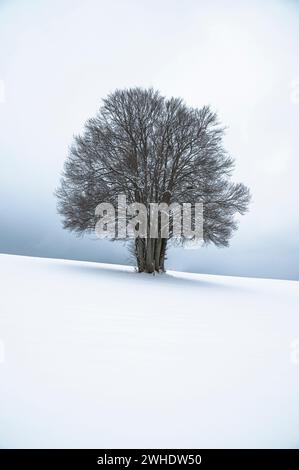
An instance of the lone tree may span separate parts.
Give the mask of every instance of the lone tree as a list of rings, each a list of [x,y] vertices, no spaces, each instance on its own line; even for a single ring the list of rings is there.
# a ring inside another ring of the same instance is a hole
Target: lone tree
[[[134,88],[116,91],[103,100],[103,105],[96,116],[87,121],[83,135],[75,137],[64,170],[60,186],[56,192],[58,199],[58,211],[63,217],[64,228],[80,233],[94,231],[97,220],[95,209],[100,202],[107,202],[116,205],[117,195],[122,194],[126,196],[128,204],[135,202],[142,203],[148,208],[150,203],[203,203],[203,243],[213,243],[218,246],[228,246],[228,242],[237,225],[234,217],[236,213],[243,214],[247,211],[250,196],[248,188],[242,184],[229,181],[235,162],[222,147],[223,130],[219,123],[216,115],[207,105],[199,109],[187,107],[180,98],[167,99],[152,89]],[[168,239],[172,239],[173,233],[170,229],[168,238],[161,238],[161,221],[159,221],[158,238],[142,237],[135,238],[133,249],[139,272],[164,272],[164,263]],[[183,245],[186,240],[182,234],[180,241]]]

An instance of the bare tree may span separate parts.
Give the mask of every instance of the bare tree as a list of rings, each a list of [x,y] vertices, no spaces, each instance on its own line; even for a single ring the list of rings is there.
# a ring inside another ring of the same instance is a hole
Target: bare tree
[[[139,202],[149,208],[150,203],[191,203],[202,202],[204,206],[203,238],[205,243],[213,243],[218,246],[227,246],[230,238],[237,225],[234,217],[236,213],[242,214],[246,212],[250,198],[249,189],[242,184],[231,183],[230,178],[235,162],[223,149],[222,142],[224,129],[219,125],[216,115],[207,105],[200,109],[187,107],[181,99],[175,98],[167,99],[152,89],[134,88],[116,91],[103,100],[103,105],[95,117],[87,121],[83,135],[75,138],[65,165],[60,187],[57,191],[59,213],[63,216],[64,228],[80,233],[94,230],[96,222],[95,207],[101,202],[108,202],[116,205],[117,194],[125,194],[128,203]],[[168,239],[161,237],[161,224],[159,223],[158,238],[137,237],[134,242],[134,250],[139,272],[164,271],[164,263]],[[169,240],[174,235],[170,229]],[[180,243],[186,242],[182,235]]]

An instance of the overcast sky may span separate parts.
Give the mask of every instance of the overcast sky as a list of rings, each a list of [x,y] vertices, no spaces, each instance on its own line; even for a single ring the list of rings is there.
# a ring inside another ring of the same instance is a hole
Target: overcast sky
[[[236,160],[234,179],[250,186],[253,196],[250,212],[240,219],[240,227],[228,249],[206,248],[195,250],[174,249],[169,251],[168,268],[222,274],[299,279],[299,227],[298,212],[299,190],[299,2],[286,0],[242,1],[161,0],[157,1],[99,0],[0,0],[0,215],[1,219],[0,252],[125,263],[130,261],[125,248],[119,243],[101,242],[90,237],[79,239],[62,230],[53,194],[74,133],[80,132],[86,119],[94,115],[101,103],[101,98],[116,88],[138,86],[158,88],[165,96],[180,96],[191,106],[211,105],[227,128],[225,146]]]

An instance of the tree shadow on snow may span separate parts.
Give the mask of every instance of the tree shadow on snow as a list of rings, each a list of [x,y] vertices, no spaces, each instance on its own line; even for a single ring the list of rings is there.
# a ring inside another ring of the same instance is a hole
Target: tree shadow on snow
[[[209,279],[204,279],[193,277],[198,274],[189,273],[183,273],[170,271],[165,273],[157,274],[137,273],[133,266],[113,265],[109,265],[85,262],[71,262],[55,264],[55,269],[59,268],[60,270],[68,271],[73,274],[77,274],[96,277],[100,280],[103,275],[106,279],[110,277],[117,281],[128,281],[130,278],[137,286],[139,283],[144,284],[151,288],[155,288],[172,287],[178,289],[184,289],[189,288],[225,290],[248,291],[249,287],[238,285],[230,284],[228,279],[228,283],[222,282],[218,279],[213,280],[213,275],[209,275]]]

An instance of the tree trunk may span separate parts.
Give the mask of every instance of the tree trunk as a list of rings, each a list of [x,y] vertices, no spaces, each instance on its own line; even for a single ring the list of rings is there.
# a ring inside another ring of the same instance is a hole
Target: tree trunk
[[[135,254],[137,263],[138,271],[141,272],[152,273],[156,272],[160,273],[165,271],[164,263],[165,259],[167,240],[159,238],[136,238],[135,243]]]

